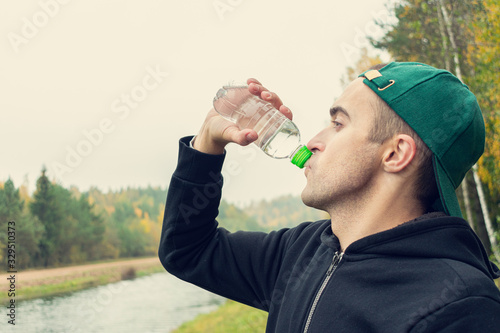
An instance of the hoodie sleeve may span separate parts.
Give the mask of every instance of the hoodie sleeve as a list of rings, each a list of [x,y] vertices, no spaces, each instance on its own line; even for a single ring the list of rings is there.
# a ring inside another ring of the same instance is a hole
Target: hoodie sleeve
[[[159,250],[159,258],[165,269],[177,277],[220,295],[267,311],[273,288],[280,269],[280,264],[289,234],[294,232],[285,229],[267,234],[259,232],[238,232],[232,233],[218,226],[216,219],[221,196],[222,180],[221,171],[225,155],[211,155],[202,153],[189,147],[190,136],[179,141],[179,158],[177,167],[173,174],[168,191]]]
[[[410,332],[434,332],[447,333],[466,332],[470,333],[499,332],[500,328],[500,304],[497,300],[483,296],[474,296],[465,298],[447,305],[434,313],[429,315],[421,320]]]

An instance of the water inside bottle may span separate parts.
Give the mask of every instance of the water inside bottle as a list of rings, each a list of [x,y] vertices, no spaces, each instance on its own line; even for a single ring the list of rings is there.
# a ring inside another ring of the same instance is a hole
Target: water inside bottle
[[[300,141],[300,133],[294,123],[287,119],[286,119],[277,130],[268,137],[264,136],[260,146],[259,147],[267,154],[272,157],[277,158],[286,158],[290,157],[295,151],[299,145]]]
[[[237,124],[240,129],[253,129],[259,134],[255,144],[260,148],[268,155],[275,158],[288,158],[296,150],[300,142],[300,133],[296,125],[277,110],[269,103],[251,94],[248,90],[247,86],[226,86],[219,90],[214,101],[214,107],[225,118]]]

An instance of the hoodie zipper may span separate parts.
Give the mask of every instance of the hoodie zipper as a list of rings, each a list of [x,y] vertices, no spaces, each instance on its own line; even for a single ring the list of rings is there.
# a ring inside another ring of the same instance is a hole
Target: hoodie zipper
[[[317,293],[308,315],[308,316],[303,333],[307,333],[314,313],[320,298],[330,279],[332,275],[335,271],[343,257],[344,253],[340,253],[337,251],[335,253],[331,263],[326,273],[326,276],[320,288]]]

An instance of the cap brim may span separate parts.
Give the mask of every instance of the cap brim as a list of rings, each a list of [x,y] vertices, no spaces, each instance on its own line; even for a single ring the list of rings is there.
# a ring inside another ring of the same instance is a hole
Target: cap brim
[[[433,159],[433,163],[435,174],[437,186],[439,191],[440,199],[434,204],[434,208],[437,210],[443,211],[450,216],[454,216],[463,218],[458,199],[455,192],[455,188],[452,182],[448,176],[445,170],[442,166],[440,162],[434,154]]]

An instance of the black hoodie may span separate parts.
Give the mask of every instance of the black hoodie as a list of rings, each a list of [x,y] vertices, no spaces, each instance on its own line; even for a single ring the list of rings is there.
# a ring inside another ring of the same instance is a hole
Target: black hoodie
[[[189,138],[182,138],[180,144],[179,161],[169,186],[159,253],[160,260],[167,270],[178,277],[210,291],[269,312],[267,332],[500,332],[500,293],[492,280],[500,276],[498,268],[490,262],[480,241],[464,220],[439,213],[432,213],[389,230],[369,236],[354,242],[341,254],[337,237],[333,234],[329,220],[303,223],[294,228],[265,233],[255,232],[231,232],[217,226],[216,217],[221,196],[222,178],[220,172],[224,157],[204,154],[188,148]]]

